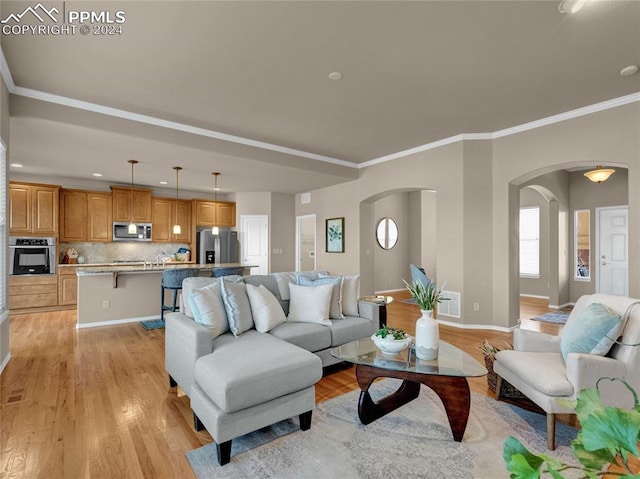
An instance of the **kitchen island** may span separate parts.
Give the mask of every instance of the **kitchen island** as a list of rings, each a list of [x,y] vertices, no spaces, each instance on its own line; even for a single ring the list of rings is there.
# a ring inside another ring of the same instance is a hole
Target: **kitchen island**
[[[250,274],[251,268],[257,266],[237,263],[213,264],[176,263],[153,264],[141,262],[139,263],[117,264],[110,263],[89,265],[78,265],[77,272],[78,283],[77,328],[94,327],[121,323],[159,319],[160,315],[160,300],[162,275],[164,271],[175,269],[198,269],[200,276],[211,276],[214,269],[233,267],[244,267],[244,274]]]

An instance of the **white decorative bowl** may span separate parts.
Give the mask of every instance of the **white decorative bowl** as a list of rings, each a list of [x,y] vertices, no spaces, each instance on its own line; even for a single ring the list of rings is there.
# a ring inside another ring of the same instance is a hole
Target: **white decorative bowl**
[[[383,338],[374,334],[371,338],[376,346],[380,349],[383,354],[388,354],[392,355],[400,352],[407,348],[411,343],[412,337],[408,336],[404,339],[399,340],[391,338]]]

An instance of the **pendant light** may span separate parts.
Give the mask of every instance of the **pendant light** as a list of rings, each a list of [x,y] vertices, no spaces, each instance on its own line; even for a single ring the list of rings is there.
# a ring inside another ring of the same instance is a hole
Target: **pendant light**
[[[175,211],[175,215],[174,217],[176,222],[173,226],[173,235],[177,235],[181,234],[181,227],[178,223],[178,207],[179,185],[179,172],[182,168],[179,166],[174,166],[173,168],[176,172],[176,192]]]
[[[218,185],[218,178],[220,174],[219,172],[214,172],[211,174],[215,177],[214,184],[214,225],[212,228],[212,235],[219,235],[219,230],[217,218],[217,212],[218,208],[217,203],[217,191],[219,190]]]
[[[134,201],[133,197],[134,187],[134,165],[139,162],[136,160],[127,160],[131,165],[131,179],[130,202],[130,223],[128,227],[128,233],[133,235],[137,233],[137,227],[134,221],[133,208]]]
[[[595,170],[587,171],[583,175],[593,182],[600,183],[607,180],[615,171],[614,169],[604,169],[601,165],[597,165]]]

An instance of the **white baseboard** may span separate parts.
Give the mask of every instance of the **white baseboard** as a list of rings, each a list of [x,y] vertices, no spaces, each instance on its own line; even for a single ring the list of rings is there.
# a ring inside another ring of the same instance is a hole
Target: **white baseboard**
[[[542,299],[549,300],[549,296],[534,295],[528,294],[524,294],[522,293],[519,295],[522,299],[523,297],[525,298]]]
[[[6,366],[9,362],[11,358],[12,357],[10,352],[9,352],[3,361],[1,365],[0,363],[0,376],[4,370]]]
[[[551,309],[559,309],[570,306],[575,306],[575,303],[571,302],[568,302],[561,305],[549,305],[547,306]]]
[[[511,327],[502,327],[493,325],[473,324],[462,324],[454,322],[445,321],[438,318],[437,322],[441,324],[461,329],[480,330],[490,330],[510,333],[511,332],[519,327],[518,325]]]
[[[77,324],[75,329],[80,329],[96,327],[107,326],[136,322],[154,320],[158,320],[160,319],[159,315],[153,315],[155,316],[150,316],[133,318],[129,318],[117,320],[106,321],[96,322]]]
[[[385,293],[390,293],[394,292],[407,291],[406,288],[402,288],[398,289],[394,289],[379,291],[377,291],[373,294],[376,295],[381,295]]]

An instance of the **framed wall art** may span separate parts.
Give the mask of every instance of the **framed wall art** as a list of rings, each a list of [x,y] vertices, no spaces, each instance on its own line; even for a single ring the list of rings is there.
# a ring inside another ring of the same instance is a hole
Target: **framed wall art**
[[[344,216],[339,218],[326,219],[326,252],[333,253],[344,253]]]

